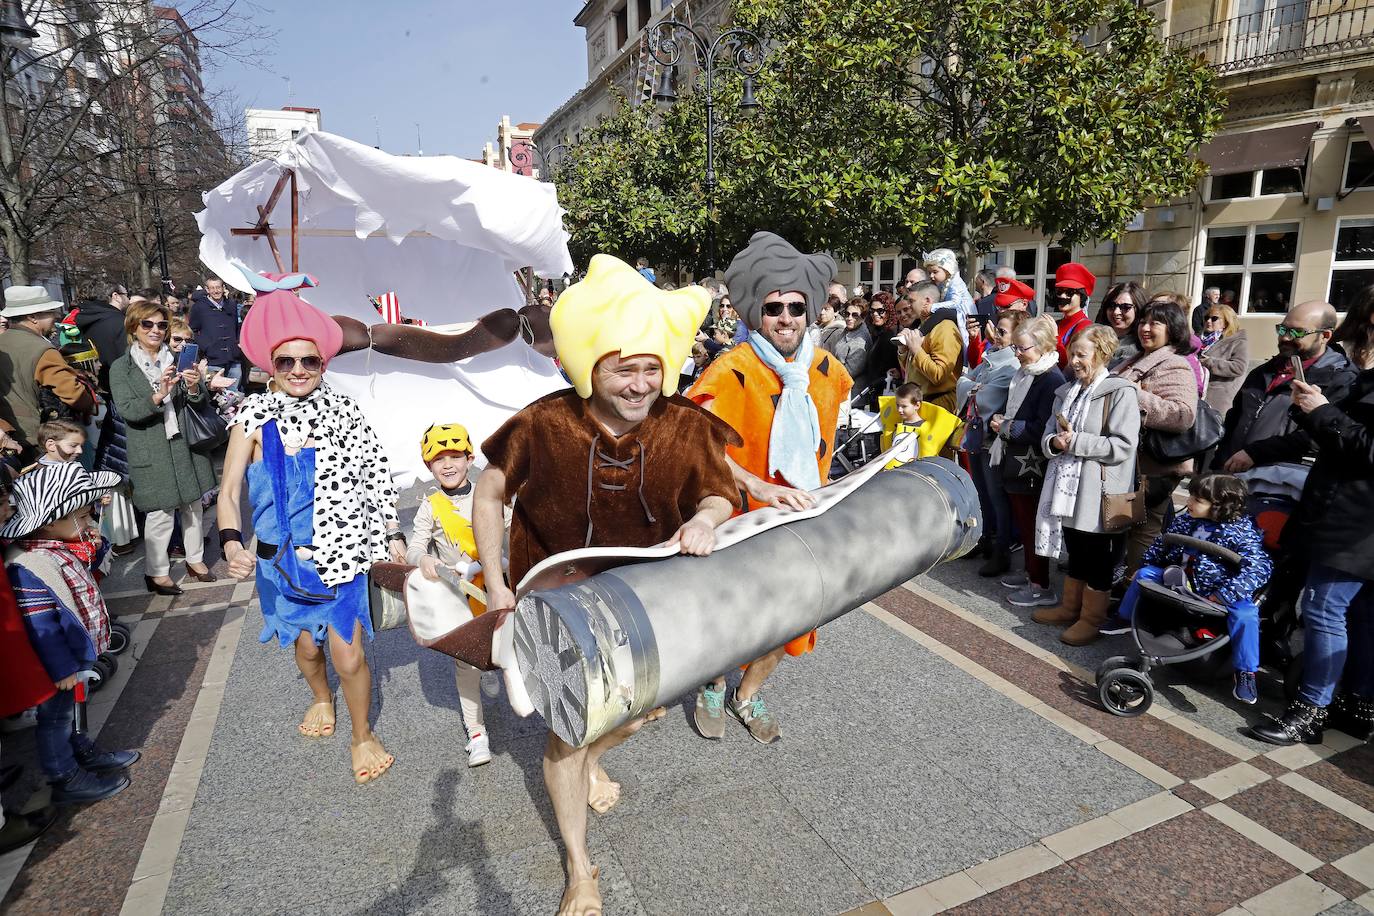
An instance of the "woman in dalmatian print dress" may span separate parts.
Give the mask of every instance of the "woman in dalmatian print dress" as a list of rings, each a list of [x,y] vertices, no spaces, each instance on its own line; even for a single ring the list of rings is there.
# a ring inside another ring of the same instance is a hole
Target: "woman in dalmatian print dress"
[[[217,512],[230,573],[241,580],[255,571],[264,620],[260,641],[294,646],[295,660],[314,696],[298,729],[307,738],[331,737],[335,730],[335,704],[326,673],[325,642],[342,686],[352,725],[352,771],[358,785],[377,779],[394,762],[370,727],[371,677],[361,637],[372,633],[368,611],[367,572],[373,563],[389,559],[404,562],[405,545],[395,507],[396,495],[381,446],[355,401],[331,389],[323,377],[329,359],[339,352],[342,334],[336,322],[295,295],[294,288],[315,283],[305,275],[248,277],[259,295],[243,324],[240,346],[252,362],[270,374],[269,392],[248,397],[239,409],[226,457]],[[239,508],[246,479],[257,558],[242,542]]]

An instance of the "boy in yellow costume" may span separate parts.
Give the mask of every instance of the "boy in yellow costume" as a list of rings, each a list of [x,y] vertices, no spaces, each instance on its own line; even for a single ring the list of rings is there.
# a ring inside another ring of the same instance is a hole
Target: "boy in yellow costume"
[[[882,443],[884,450],[901,441],[904,436],[913,435],[919,438],[915,458],[933,457],[952,449],[950,443],[958,441],[965,424],[951,412],[922,399],[921,388],[914,383],[906,383],[897,388],[893,397],[882,396],[879,401],[885,428]],[[892,460],[884,468],[892,469],[906,463],[902,460]],[[895,423],[892,416],[895,411]]]
[[[467,479],[474,457],[466,428],[459,424],[435,424],[425,431],[421,444],[422,458],[439,485],[420,502],[414,521],[406,558],[407,562],[420,568],[422,575],[431,580],[438,580],[438,566],[445,566],[465,576],[479,558],[472,526],[473,484]],[[491,758],[481,699],[479,670],[460,660],[456,660],[456,677],[461,709],[469,740],[465,748],[470,768],[486,764]],[[487,608],[471,599],[473,613],[480,614]],[[480,571],[472,581],[481,587]]]

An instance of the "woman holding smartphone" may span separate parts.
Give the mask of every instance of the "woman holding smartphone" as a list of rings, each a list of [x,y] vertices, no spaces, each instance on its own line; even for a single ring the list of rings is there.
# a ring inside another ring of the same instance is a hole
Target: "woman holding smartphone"
[[[207,396],[199,367],[191,366],[179,372],[174,355],[167,345],[172,317],[166,307],[150,302],[130,304],[124,317],[129,350],[110,367],[110,389],[117,411],[127,424],[127,449],[133,505],[145,513],[145,588],[160,595],[179,595],[183,591],[171,580],[168,548],[174,525],[174,516],[179,514],[184,535],[187,572],[201,582],[217,580],[203,561],[202,496],[217,485],[209,457],[191,451],[180,432],[176,408],[183,398],[197,403]]]

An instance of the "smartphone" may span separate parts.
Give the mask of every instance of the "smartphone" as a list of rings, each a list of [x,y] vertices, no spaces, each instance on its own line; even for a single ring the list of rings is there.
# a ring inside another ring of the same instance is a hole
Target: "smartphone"
[[[183,372],[189,369],[195,368],[199,360],[199,349],[197,344],[193,343],[186,343],[178,355],[177,368],[178,373]]]
[[[1290,362],[1293,374],[1295,380],[1302,382],[1306,384],[1305,376],[1301,357],[1295,355],[1290,357]]]

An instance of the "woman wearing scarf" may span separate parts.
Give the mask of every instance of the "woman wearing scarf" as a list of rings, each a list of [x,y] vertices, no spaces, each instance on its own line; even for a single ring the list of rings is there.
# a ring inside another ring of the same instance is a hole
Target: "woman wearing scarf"
[[[1205,315],[1200,362],[1209,375],[1204,399],[1224,417],[1229,410],[1249,370],[1249,351],[1246,331],[1240,327],[1237,313],[1229,306],[1219,303],[1208,307]]]
[[[1039,443],[1051,417],[1055,393],[1065,381],[1058,367],[1057,330],[1054,322],[1043,315],[1021,325],[1011,345],[1021,366],[1012,378],[1005,411],[991,416],[988,426],[995,438],[989,450],[989,466],[999,468],[1024,549],[1025,573],[1005,576],[1000,581],[1003,586],[1013,590],[1007,601],[1018,607],[1054,606],[1059,602],[1049,584],[1048,560],[1035,554],[1035,517],[1044,478],[1045,460]]]
[[[1185,355],[1193,352],[1191,331],[1182,308],[1171,300],[1153,299],[1139,310],[1135,331],[1142,354],[1111,371],[1136,386],[1142,415],[1141,433],[1152,428],[1176,434],[1191,429],[1196,419],[1199,394],[1192,367]],[[1139,568],[1140,558],[1162,531],[1173,491],[1194,466],[1190,460],[1172,463],[1160,462],[1142,451],[1139,463],[1145,489],[1145,519],[1131,531],[1127,544],[1126,573],[1128,578]]]
[[[352,759],[355,782],[363,784],[379,777],[393,763],[367,722],[373,686],[360,635],[373,635],[368,611],[367,572],[375,561],[404,562],[405,544],[395,507],[396,495],[382,448],[355,401],[333,390],[322,377],[329,360],[339,352],[343,338],[338,323],[294,294],[297,287],[315,285],[311,277],[299,275],[248,278],[259,294],[242,327],[240,346],[251,362],[271,375],[268,393],[251,396],[242,403],[231,432],[218,505],[221,538],[231,573],[241,580],[254,570],[255,558],[243,545],[239,511],[243,483],[246,476],[254,532],[258,536],[256,574],[264,621],[259,641],[295,646],[295,659],[314,697],[298,729],[305,737],[329,737],[335,729],[334,697],[328,682],[323,646],[326,642],[342,686],[352,725]]]
[[[1110,603],[1113,572],[1125,541],[1125,532],[1108,532],[1103,525],[1102,495],[1135,492],[1135,461],[1140,425],[1139,403],[1134,385],[1108,373],[1106,366],[1118,344],[1112,328],[1096,324],[1076,333],[1069,343],[1070,368],[1075,379],[1056,391],[1051,420],[1042,437],[1042,447],[1049,460],[1035,524],[1036,554],[1062,560],[1067,553],[1067,571],[1060,605],[1035,612],[1031,618],[1041,624],[1067,626],[1059,638],[1067,645],[1084,646],[1097,640]]]
[[[183,592],[171,579],[168,551],[177,512],[181,517],[187,573],[201,582],[213,582],[216,578],[203,561],[202,496],[215,487],[214,470],[208,457],[191,451],[180,431],[176,407],[186,399],[196,403],[207,397],[198,369],[176,373],[174,356],[166,345],[171,316],[166,307],[150,302],[131,303],[123,317],[130,347],[110,368],[110,388],[116,411],[127,428],[127,456],[134,507],[145,512],[145,587],[159,595],[179,595]]]

